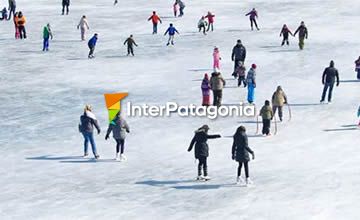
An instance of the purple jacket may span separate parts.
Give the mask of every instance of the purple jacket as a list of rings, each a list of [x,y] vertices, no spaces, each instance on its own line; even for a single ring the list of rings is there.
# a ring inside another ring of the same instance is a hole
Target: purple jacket
[[[210,94],[210,87],[209,80],[204,79],[202,82],[202,83],[201,87],[203,96],[209,96]]]
[[[250,19],[255,19],[258,15],[257,16],[257,11],[255,10],[253,10],[251,11],[245,15],[248,16],[250,15]]]

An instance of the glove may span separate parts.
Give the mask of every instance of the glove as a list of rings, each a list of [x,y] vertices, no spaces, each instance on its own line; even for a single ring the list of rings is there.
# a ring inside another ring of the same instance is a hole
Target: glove
[[[339,83],[337,83],[336,85],[338,88],[339,84]]]
[[[252,157],[253,161],[255,158],[255,154],[253,152]]]
[[[99,131],[98,129],[98,136],[101,132],[100,129]]]
[[[105,138],[106,141],[109,137],[109,135],[106,135]]]
[[[235,160],[235,155],[232,155],[232,160]]]

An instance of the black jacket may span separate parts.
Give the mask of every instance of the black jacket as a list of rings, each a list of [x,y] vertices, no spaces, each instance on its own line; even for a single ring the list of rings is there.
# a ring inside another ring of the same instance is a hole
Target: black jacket
[[[246,55],[246,48],[242,45],[236,44],[238,45],[235,45],[232,51],[232,60],[239,60],[243,62],[245,61]]]
[[[70,5],[70,0],[62,0],[62,4],[65,5]]]
[[[331,83],[331,84],[335,83],[335,79],[338,85],[339,83],[339,75],[338,71],[335,67],[329,66],[331,67],[327,67],[324,71],[322,78],[322,82],[323,84],[327,83]]]
[[[201,157],[208,157],[209,155],[209,148],[207,142],[208,139],[213,139],[222,137],[219,135],[209,135],[203,130],[197,130],[196,132],[195,130],[195,135],[192,140],[188,149],[188,151],[191,151],[195,143],[195,158],[198,159]]]
[[[80,123],[79,128],[80,132],[90,132],[92,133],[94,129],[94,125],[97,130],[99,134],[100,132],[100,128],[97,120],[87,116],[85,112],[80,118],[81,125]]]
[[[232,154],[234,158],[235,156],[236,161],[241,162],[247,162],[250,160],[249,153],[253,154],[254,152],[249,148],[248,143],[248,138],[247,136],[244,132],[237,135],[234,135],[234,139],[232,149]]]

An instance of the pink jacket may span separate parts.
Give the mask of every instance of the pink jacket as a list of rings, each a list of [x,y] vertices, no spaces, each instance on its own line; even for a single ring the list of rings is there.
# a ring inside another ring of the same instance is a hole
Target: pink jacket
[[[219,62],[219,61],[221,57],[220,56],[220,52],[217,50],[216,49],[213,53],[213,55],[214,61]]]

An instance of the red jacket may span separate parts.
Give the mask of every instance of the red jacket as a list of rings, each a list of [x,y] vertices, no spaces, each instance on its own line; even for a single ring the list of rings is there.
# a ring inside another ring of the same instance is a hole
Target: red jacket
[[[156,24],[160,21],[161,24],[161,20],[158,15],[155,14],[151,16],[148,20],[148,21],[152,20],[152,23],[155,24]]]
[[[214,19],[215,15],[211,14],[207,14],[209,15],[205,16],[205,18],[208,18],[208,22],[210,23],[214,23]]]

